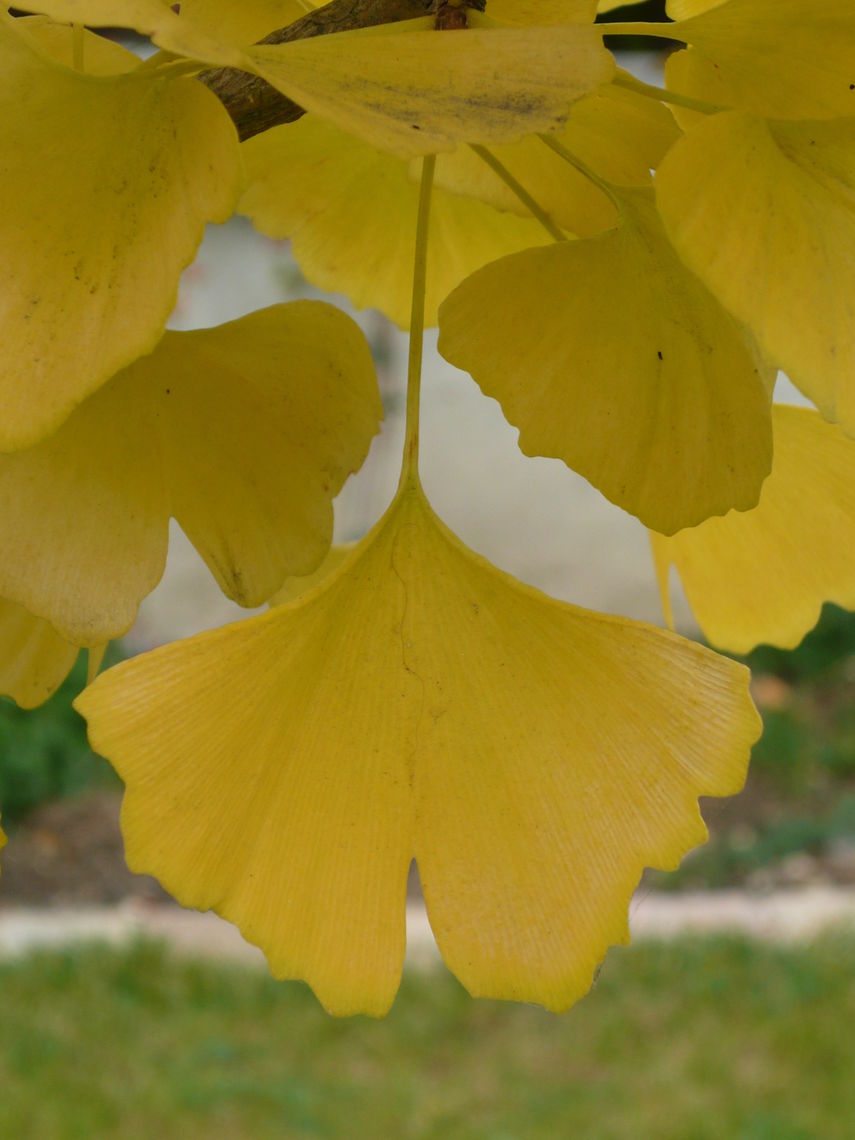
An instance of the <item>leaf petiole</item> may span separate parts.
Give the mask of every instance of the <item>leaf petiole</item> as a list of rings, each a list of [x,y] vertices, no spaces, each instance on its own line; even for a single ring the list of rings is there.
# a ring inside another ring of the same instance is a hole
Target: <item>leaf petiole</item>
[[[613,186],[601,177],[591,168],[551,135],[541,133],[538,136],[542,142],[561,158],[578,171],[606,195],[620,213],[622,207],[620,198]]]
[[[621,87],[657,101],[706,114],[714,114],[720,112],[724,108],[668,89],[645,83],[633,76],[619,72],[613,80],[614,85]]]
[[[555,241],[567,241],[567,236],[555,223],[549,215],[500,161],[484,146],[477,144],[469,144],[471,150],[483,160],[522,203]]]
[[[420,396],[425,310],[428,238],[431,198],[435,166],[435,155],[428,155],[423,158],[417,219],[412,298],[408,362],[405,440],[399,489],[407,482],[417,478],[418,462]]]

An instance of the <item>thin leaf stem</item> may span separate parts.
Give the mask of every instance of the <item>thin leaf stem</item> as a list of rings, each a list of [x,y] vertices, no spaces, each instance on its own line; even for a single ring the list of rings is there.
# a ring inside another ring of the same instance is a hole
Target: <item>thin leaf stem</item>
[[[559,228],[548,214],[492,152],[478,144],[469,144],[472,150],[507,186],[555,241],[563,241],[567,240],[566,234]]]
[[[621,202],[613,186],[602,178],[591,168],[575,155],[564,147],[559,141],[549,134],[539,134],[540,140],[561,158],[578,171],[608,196],[617,209],[621,210]]]
[[[648,84],[634,77],[618,72],[613,81],[614,85],[633,91],[643,96],[668,104],[679,106],[706,114],[713,114],[722,111],[722,107],[667,89]]]
[[[420,398],[425,311],[428,239],[431,197],[435,165],[435,155],[424,156],[421,177],[416,232],[407,381],[405,441],[399,487],[417,477],[418,465]]]

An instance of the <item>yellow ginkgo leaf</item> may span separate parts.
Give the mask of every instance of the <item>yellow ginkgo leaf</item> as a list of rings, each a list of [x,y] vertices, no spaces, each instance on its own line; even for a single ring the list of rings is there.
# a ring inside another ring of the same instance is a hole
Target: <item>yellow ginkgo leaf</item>
[[[439,351],[453,364],[471,373],[486,394],[498,399],[508,420],[520,429],[520,446],[525,454],[558,457],[591,481],[604,495],[655,529],[668,534],[713,515],[754,506],[771,464],[771,428],[767,388],[755,355],[740,328],[678,259],[666,239],[648,189],[622,192],[623,223],[602,235],[513,255],[484,268],[464,281],[441,306]]]
[[[734,512],[668,538],[650,534],[665,611],[670,623],[668,576],[670,564],[676,567],[695,617],[711,644],[741,655],[762,642],[793,649],[817,621],[824,601],[855,609],[855,443],[811,410],[774,405],[774,463],[756,508],[743,514]]]
[[[609,197],[588,178],[543,144],[536,135],[515,143],[491,146],[486,154],[500,164],[533,199],[554,225],[564,232],[586,236],[610,228],[617,221],[617,212]],[[476,199],[502,211],[528,218],[532,216],[529,206],[482,157],[486,150],[479,148],[459,147],[455,152],[438,155],[436,162],[435,186],[463,197]],[[412,172],[417,174],[421,160],[412,160]]]
[[[77,658],[81,648],[60,637],[47,622],[32,615],[22,607],[8,601],[0,600],[0,694],[11,697],[20,707],[28,709],[37,707],[52,696],[66,678]]]
[[[385,1013],[397,990],[404,953],[406,884],[413,848],[413,806],[407,765],[419,719],[420,680],[405,669],[401,628],[404,584],[394,576],[392,530],[380,541],[350,554],[314,604],[276,607],[260,617],[173,645],[168,656],[157,650],[101,675],[76,704],[88,720],[92,747],[108,757],[127,783],[122,816],[127,863],[135,871],[147,866],[184,905],[213,909],[238,924],[247,939],[263,947],[276,977],[305,977],[326,1007],[336,1013]]]
[[[268,600],[287,576],[311,573],[327,553],[332,537],[332,501],[350,474],[361,467],[384,414],[370,349],[358,325],[326,302],[301,301],[262,310],[214,329],[175,335],[164,346],[164,359],[136,365],[127,383],[139,385],[144,373],[156,402],[173,514],[205,560],[226,594],[243,605],[254,606]]]
[[[54,60],[68,68],[75,67],[75,35],[71,25],[57,23],[44,16],[36,15],[18,18],[15,23],[15,31],[29,38],[35,46]],[[101,76],[113,76],[127,73],[139,66],[139,57],[116,42],[82,28],[82,50],[85,72],[90,75]]]
[[[657,167],[667,151],[679,137],[680,132],[669,109],[656,101],[625,87],[609,84],[580,99],[572,108],[566,124],[557,137],[568,150],[590,167],[602,178],[614,185],[640,185],[650,182],[650,169]],[[627,73],[620,71],[619,78],[625,77]]]
[[[419,168],[376,149],[309,114],[297,122],[264,133],[242,144],[248,186],[238,206],[261,231],[278,238],[289,238],[304,275],[319,287],[345,292],[358,307],[375,306],[404,328],[409,324],[412,280],[412,235],[417,204]],[[426,323],[435,324],[438,303],[471,272],[498,258],[549,241],[548,235],[504,182],[468,146],[438,157],[428,257]],[[667,109],[618,87],[608,87],[575,103],[559,140],[606,178],[619,184],[643,183],[679,133]],[[614,224],[617,212],[606,194],[537,139],[492,147],[490,152],[519,180],[557,224],[578,234],[597,233]]]
[[[158,583],[165,562],[169,511],[161,468],[159,443],[148,415],[144,391],[114,380],[81,405],[57,432],[32,448],[0,456],[0,527],[5,555],[0,564],[0,594],[50,622],[58,634],[75,645],[92,645],[126,631],[134,619],[138,602]]]
[[[606,13],[622,7],[631,7],[635,4],[643,2],[643,0],[598,0],[597,9],[598,13]]]
[[[123,366],[154,347],[175,301],[180,272],[193,257],[207,220],[225,221],[238,197],[238,146],[234,129],[218,100],[195,80],[125,74],[110,77],[82,75],[51,61],[33,46],[32,36],[16,31],[13,19],[0,13],[0,63],[4,77],[4,105],[0,110],[0,328],[4,349],[0,363],[0,391],[4,412],[0,429],[0,451],[26,447],[55,430],[73,408]]]
[[[220,0],[185,0],[181,4],[168,0],[23,0],[17,7],[26,11],[44,14],[61,23],[76,23],[91,27],[112,27],[131,28],[153,40],[159,47],[176,54],[216,66],[243,67],[249,63],[239,48],[253,41],[240,36],[245,28],[254,29],[257,23],[267,24],[267,11],[277,5],[269,0],[241,0],[241,4],[231,6],[249,9],[246,18],[229,18],[221,26],[218,19],[226,5]],[[297,6],[284,0],[280,6],[289,11]],[[265,29],[270,31],[275,24]]]
[[[789,119],[821,119],[855,115],[855,8],[850,0],[728,0],[714,5],[684,1],[680,7],[689,17],[675,24],[663,24],[661,35],[690,44],[713,64],[732,96],[734,108],[758,115]]]
[[[702,13],[728,2],[728,0],[666,0],[666,10],[669,17],[674,20],[684,20]]]
[[[538,131],[553,131],[564,121],[574,100],[612,78],[614,62],[593,25],[575,23],[546,27],[486,28],[437,33],[430,18],[248,49],[256,72],[301,106],[376,147],[409,157],[453,149],[458,142],[494,143],[511,141]]]
[[[273,31],[288,26],[322,4],[323,0],[313,4],[310,0],[240,0],[239,4],[231,0],[181,0],[179,16],[195,24],[201,26],[227,44],[244,46],[256,43]]]
[[[534,1001],[562,1010],[584,993],[609,943],[627,941],[627,904],[645,864],[673,868],[689,848],[706,838],[696,797],[737,792],[760,724],[747,692],[747,670],[675,635],[556,602],[504,575],[464,547],[433,514],[416,482],[408,479],[384,519],[319,586],[288,606],[137,658],[103,674],[76,702],[88,721],[92,746],[110,759],[127,785],[121,820],[131,867],[154,874],[186,905],[218,910],[264,950],[276,976],[305,978],[331,1012],[383,1014],[394,997],[403,963],[406,880],[411,857],[419,863],[431,924],[447,962],[473,993]]]
[[[352,542],[332,545],[326,556],[316,569],[309,575],[288,578],[283,586],[269,599],[270,605],[281,605],[295,600],[322,583],[349,555],[356,544]]]
[[[651,182],[651,172],[680,134],[672,114],[665,106],[626,88],[608,84],[574,103],[566,123],[555,136],[563,147],[613,185],[643,185]],[[535,200],[556,225],[578,236],[590,236],[616,224],[617,210],[607,194],[535,136],[516,143],[492,146],[490,151]],[[451,153],[437,156],[435,184],[459,194],[476,197],[500,209],[528,215],[527,207],[471,148],[462,147]]]
[[[306,301],[272,307],[216,328],[185,333],[168,332],[152,354],[136,362],[84,403],[54,436],[26,451],[0,457],[0,527],[5,552],[0,571],[0,594],[50,621],[60,634],[77,645],[96,645],[127,630],[139,603],[163,574],[169,515],[176,517],[228,595],[243,605],[259,605],[269,598],[288,575],[310,573],[324,557],[332,536],[332,500],[349,474],[362,464],[382,413],[373,365],[363,334],[350,319],[327,304]]]
[[[0,600],[0,694],[11,697],[21,708],[32,709],[45,702],[56,692],[73,667],[81,648],[60,637],[49,623],[12,602]],[[94,679],[99,670],[108,646],[106,642],[88,649],[88,684]]]
[[[592,22],[597,11],[597,0],[489,0],[486,9],[487,18],[506,25],[550,25]],[[480,16],[478,12],[471,12],[469,16],[470,23],[477,26]]]
[[[686,95],[705,103],[712,109],[732,107],[736,98],[725,74],[707,57],[692,48],[688,48],[670,53],[665,65],[665,85],[668,91]],[[684,132],[688,131],[708,117],[709,112],[672,104],[672,114]]]
[[[672,242],[688,266],[703,279],[727,309],[751,327],[766,355],[780,365],[829,420],[838,421],[850,435],[855,434],[855,314],[851,301],[855,272],[855,119],[811,123],[767,122],[731,112],[715,116],[695,126],[669,153],[656,175],[657,204]]]
[[[414,229],[419,192],[418,181],[411,177],[408,162],[377,150],[309,114],[297,122],[268,131],[242,144],[248,186],[238,206],[264,234],[289,239],[304,276],[322,288],[346,293],[357,307],[377,307],[401,327],[409,326],[412,290]],[[505,214],[485,203],[437,189],[433,195],[431,237],[428,252],[426,323],[435,324],[438,304],[464,277],[495,258],[551,240],[541,226],[532,219]]]

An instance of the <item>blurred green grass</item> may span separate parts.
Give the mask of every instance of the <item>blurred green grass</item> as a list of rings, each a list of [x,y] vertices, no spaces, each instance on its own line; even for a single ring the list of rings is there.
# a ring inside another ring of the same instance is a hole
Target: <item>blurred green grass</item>
[[[274,982],[261,972],[172,959],[154,943],[121,951],[99,948],[38,955],[0,968],[0,1135],[18,1140],[74,1140],[78,1138],[256,1140],[311,1137],[460,1140],[521,1140],[568,1137],[590,1140],[851,1140],[855,1118],[853,1022],[855,1015],[855,934],[828,936],[807,948],[783,949],[732,938],[645,943],[610,953],[594,991],[566,1015],[555,1016],[535,1007],[471,1000],[447,973],[408,974],[388,1019],[330,1020],[303,985]]]

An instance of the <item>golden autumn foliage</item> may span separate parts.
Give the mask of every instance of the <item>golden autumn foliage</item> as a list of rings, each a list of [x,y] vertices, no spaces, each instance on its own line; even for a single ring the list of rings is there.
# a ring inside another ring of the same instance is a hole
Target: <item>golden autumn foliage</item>
[[[595,0],[459,0],[418,18],[308,35],[325,14],[307,0],[29,0],[26,17],[0,13],[0,329],[2,333],[0,455],[0,687],[27,708],[48,697],[86,646],[96,664],[106,641],[124,632],[163,571],[169,517],[178,519],[228,596],[268,612],[125,662],[98,677],[77,700],[93,741],[126,782],[122,826],[131,868],[156,875],[184,905],[217,910],[263,948],[276,976],[305,978],[331,1012],[383,1014],[394,998],[404,961],[406,872],[416,858],[432,927],[445,961],[472,993],[566,1007],[586,992],[608,945],[627,940],[627,903],[645,865],[670,869],[706,835],[697,798],[738,792],[759,727],[744,668],[673,633],[560,603],[516,582],[467,549],[433,513],[418,474],[420,354],[424,325],[439,324],[439,350],[500,403],[526,454],[558,457],[649,528],[666,606],[669,565],[676,566],[703,632],[724,649],[798,642],[826,600],[855,605],[855,280],[855,11],[847,0],[670,0],[668,24],[610,24],[612,35],[654,34],[677,45],[660,90],[628,76],[604,46]],[[291,246],[308,279],[411,330],[406,441],[397,496],[372,531],[350,549],[331,551],[333,498],[365,458],[383,412],[369,350],[355,322],[325,301],[282,304],[210,330],[165,332],[182,269],[194,258],[205,224],[239,213]],[[274,88],[289,114],[244,142],[210,75],[220,67]],[[87,28],[135,28],[160,50],[145,63]],[[783,368],[818,411],[785,409],[771,403],[776,372]]]

